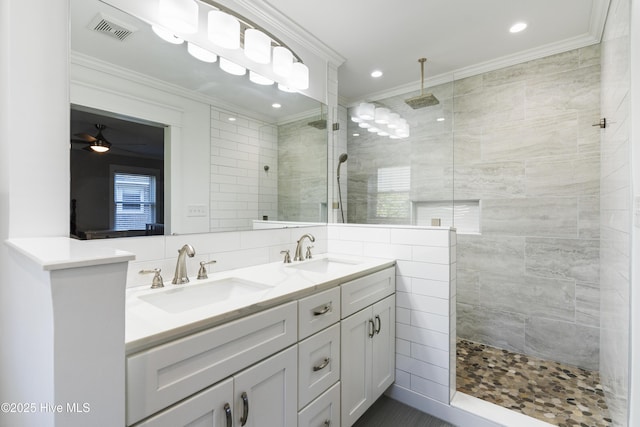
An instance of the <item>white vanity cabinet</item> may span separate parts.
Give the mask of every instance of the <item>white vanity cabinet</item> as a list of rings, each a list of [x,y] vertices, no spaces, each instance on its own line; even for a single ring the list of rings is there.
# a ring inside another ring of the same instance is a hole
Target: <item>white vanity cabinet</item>
[[[347,306],[361,309],[343,318],[341,322],[341,360],[342,364],[341,385],[341,427],[350,427],[394,381],[395,375],[395,294],[395,269],[389,269],[342,285],[343,309],[345,305],[345,295],[350,296],[352,302],[346,301]],[[364,285],[367,279],[373,281],[371,288]],[[361,308],[365,300],[369,304]]]
[[[339,384],[341,367],[340,352],[340,286],[315,294],[299,300],[299,336],[301,340],[298,345],[298,407],[300,411],[298,415],[298,427],[312,427],[339,426],[340,406]]]
[[[383,269],[294,301],[288,302],[127,356],[126,408],[127,426],[162,427],[199,426],[218,427],[349,427],[384,391],[395,379],[395,266]]]
[[[221,381],[297,342],[297,302],[293,301],[201,332],[193,334],[127,357],[127,380],[126,385],[127,425],[131,425]],[[296,396],[294,392],[293,415],[297,409]],[[295,367],[297,363],[297,352],[291,366]],[[296,384],[288,387],[295,390]]]
[[[296,427],[297,423],[296,392],[296,346],[293,346],[197,394],[135,425],[137,427],[193,427],[197,426],[218,427],[244,426],[249,427],[273,426]]]

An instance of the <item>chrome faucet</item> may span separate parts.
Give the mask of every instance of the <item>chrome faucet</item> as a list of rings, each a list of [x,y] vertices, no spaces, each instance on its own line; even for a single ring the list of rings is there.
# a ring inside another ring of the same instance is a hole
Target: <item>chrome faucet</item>
[[[294,261],[301,261],[305,259],[302,254],[302,243],[305,238],[307,238],[312,242],[316,241],[315,240],[314,236],[310,234],[305,234],[297,241],[297,245],[295,251]]]
[[[190,282],[187,275],[186,260],[186,256],[194,257],[195,251],[193,247],[188,244],[184,244],[182,248],[178,250],[179,255],[178,256],[175,273],[171,284],[184,284]]]

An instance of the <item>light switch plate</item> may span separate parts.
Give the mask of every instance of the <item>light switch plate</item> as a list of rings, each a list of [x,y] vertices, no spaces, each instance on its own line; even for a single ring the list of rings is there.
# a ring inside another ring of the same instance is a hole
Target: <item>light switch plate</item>
[[[190,217],[203,217],[207,216],[207,206],[205,205],[188,205],[187,210],[187,216]]]

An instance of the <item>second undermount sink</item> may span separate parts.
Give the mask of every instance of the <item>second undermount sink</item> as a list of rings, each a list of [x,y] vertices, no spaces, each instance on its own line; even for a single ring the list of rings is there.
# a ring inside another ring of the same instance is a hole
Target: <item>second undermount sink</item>
[[[287,267],[292,268],[313,272],[322,273],[331,273],[343,271],[347,267],[361,263],[359,261],[335,258],[319,258],[287,264]]]
[[[271,286],[234,277],[230,277],[202,283],[191,283],[183,285],[169,285],[161,290],[138,297],[142,300],[170,313],[178,313],[210,305],[225,303],[235,300],[240,300],[259,295],[272,288]]]

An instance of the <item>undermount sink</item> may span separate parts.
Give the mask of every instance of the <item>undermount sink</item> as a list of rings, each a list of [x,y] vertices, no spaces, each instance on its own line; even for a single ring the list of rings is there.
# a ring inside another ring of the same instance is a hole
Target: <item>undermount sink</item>
[[[169,285],[161,290],[138,297],[144,301],[170,313],[178,313],[210,305],[225,303],[230,301],[258,295],[270,289],[271,286],[234,277],[230,277],[203,283],[192,283],[181,285]]]
[[[290,264],[286,264],[288,268],[293,268],[312,272],[323,273],[330,273],[339,272],[343,270],[347,267],[361,263],[358,261],[333,258],[320,258],[318,259],[313,259]]]

